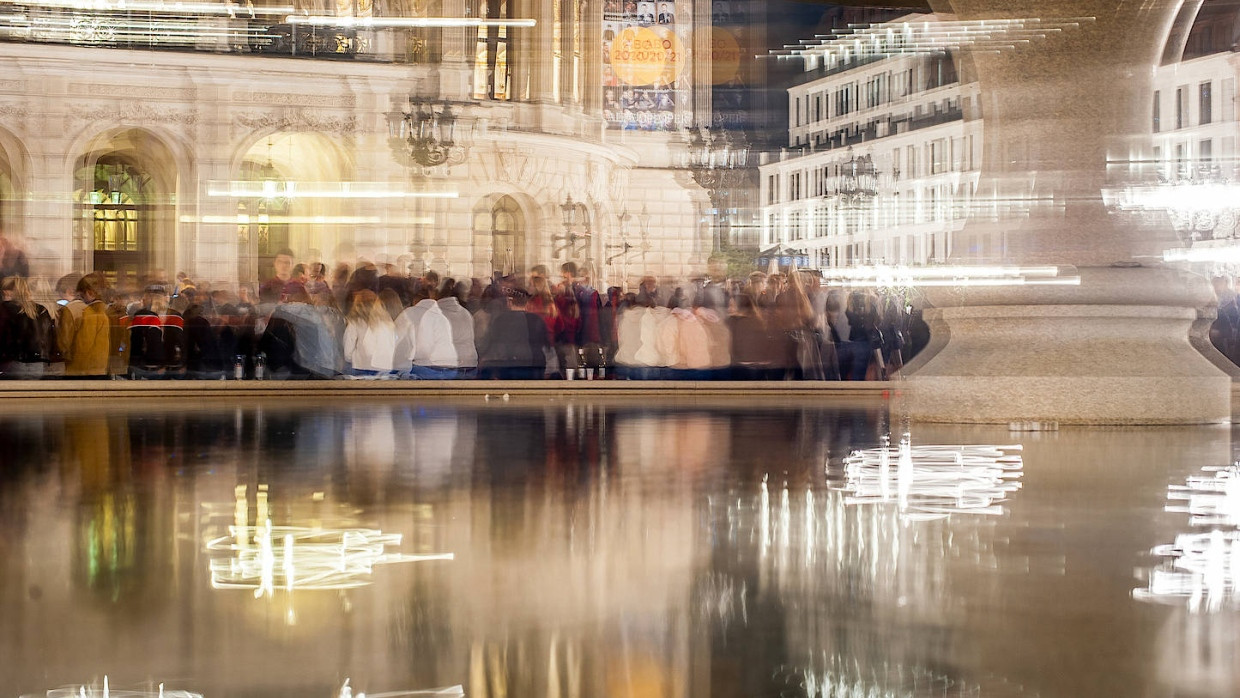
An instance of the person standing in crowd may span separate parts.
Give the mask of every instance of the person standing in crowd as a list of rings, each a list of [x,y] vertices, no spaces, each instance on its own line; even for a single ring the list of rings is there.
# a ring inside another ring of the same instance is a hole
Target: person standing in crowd
[[[162,287],[148,286],[144,291],[141,308],[135,312],[128,326],[128,375],[134,379],[158,379],[164,377],[166,363],[164,333],[160,317],[167,311],[167,300]]]
[[[561,266],[562,283],[557,287],[554,299],[558,321],[554,342],[559,366],[566,374],[571,371],[575,372],[578,367],[577,342],[581,324],[580,307],[572,284],[576,274],[576,263],[568,262]]]
[[[502,303],[504,296],[499,296],[497,303],[493,304],[487,332],[478,345],[479,377],[486,379],[517,380],[533,380],[543,378],[545,370],[545,350],[549,346],[545,324],[540,316],[526,311],[529,294],[520,288],[507,291],[507,303]]]
[[[66,364],[65,373],[67,377],[81,379],[99,379],[108,377],[109,360],[111,355],[110,324],[107,309],[102,297],[106,282],[97,273],[81,277],[77,285],[77,294],[83,304],[80,316],[75,316],[73,312],[61,313],[68,321],[59,328],[61,345],[69,348],[65,353]]]
[[[12,379],[42,379],[48,365],[54,361],[58,352],[53,319],[47,309],[33,299],[25,276],[6,276],[0,284],[4,299],[0,306],[0,377]]]
[[[602,335],[600,327],[600,314],[602,303],[599,293],[592,286],[593,271],[591,265],[586,264],[579,266],[572,262],[567,262],[561,266],[563,282],[575,299],[579,320],[574,343],[578,350],[579,357],[583,355],[586,367],[598,367],[602,342]]]
[[[221,338],[211,324],[206,306],[200,303],[193,303],[186,308],[184,315],[186,346],[186,374],[189,379],[210,380],[224,377],[229,355],[223,351]]]
[[[364,289],[357,292],[347,315],[343,341],[343,356],[348,366],[348,375],[360,378],[380,378],[394,376],[393,370],[397,339],[395,324],[373,290]]]
[[[4,235],[0,233],[0,282],[10,277],[17,276],[25,278],[29,278],[29,264],[25,252],[18,247]]]
[[[294,254],[291,249],[285,248],[277,252],[272,263],[272,276],[261,284],[259,292],[259,302],[265,304],[273,304],[279,301],[284,288],[292,278],[295,263]]]
[[[397,323],[398,345],[402,351],[410,351],[409,356],[398,355],[395,362],[401,370],[407,364],[409,376],[414,378],[443,380],[456,378],[458,361],[452,333],[452,325],[438,304],[438,275],[429,270],[423,278],[421,293],[424,297],[401,314]]]
[[[453,345],[456,357],[456,367],[459,378],[472,378],[476,373],[479,361],[475,340],[473,318],[455,294],[465,289],[460,289],[454,280],[450,278],[444,280],[437,304],[450,323]]]

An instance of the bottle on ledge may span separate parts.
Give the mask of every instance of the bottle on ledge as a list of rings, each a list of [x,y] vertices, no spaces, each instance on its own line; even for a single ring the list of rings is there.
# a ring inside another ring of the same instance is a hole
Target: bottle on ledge
[[[262,353],[256,354],[255,361],[254,374],[255,380],[264,380],[266,377],[265,355]]]

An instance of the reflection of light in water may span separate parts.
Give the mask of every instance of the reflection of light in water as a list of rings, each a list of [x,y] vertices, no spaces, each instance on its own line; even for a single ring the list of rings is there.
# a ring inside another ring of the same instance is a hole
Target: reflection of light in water
[[[1233,465],[1225,467],[1209,467],[1204,470],[1214,474],[1210,476],[1195,476],[1187,478],[1186,485],[1174,485],[1169,488],[1168,499],[1178,502],[1187,502],[1183,505],[1168,505],[1167,511],[1191,514],[1190,523],[1195,526],[1213,526],[1240,527],[1240,466]]]
[[[228,559],[211,559],[210,566],[213,587],[219,589],[254,589],[256,597],[272,594],[275,588],[307,590],[343,589],[369,585],[374,565],[420,561],[453,559],[453,554],[409,555],[386,552],[386,547],[400,545],[401,534],[386,534],[378,530],[359,528],[337,529],[316,529],[286,526],[273,527],[268,519],[264,526],[229,526],[229,535],[209,540],[206,546],[209,552],[229,552]]]
[[[91,686],[81,685],[53,689],[46,692],[47,698],[202,698],[201,694],[175,689],[166,689],[162,683],[153,689],[115,689],[110,687],[108,678],[105,674],[101,688],[93,683]]]
[[[1240,606],[1240,592],[1237,581],[1240,577],[1240,532],[1214,530],[1204,533],[1179,535],[1173,544],[1155,547],[1151,553],[1166,558],[1162,566],[1151,570],[1148,588],[1134,590],[1134,597],[1145,600],[1186,603],[1190,611],[1215,612],[1225,607],[1234,608]]]
[[[784,681],[797,684],[807,698],[998,698],[1010,696],[1033,696],[1020,686],[1001,679],[981,679],[982,683],[958,680],[923,666],[911,666],[896,662],[863,668],[855,659],[837,655],[821,660],[827,665],[823,668],[797,670],[785,667]]]
[[[1020,488],[1019,478],[1023,467],[1021,456],[1010,452],[1021,450],[1020,445],[1000,446],[977,445],[939,446],[912,446],[907,433],[896,450],[885,444],[881,448],[856,451],[844,459],[846,480],[841,489],[848,494],[846,504],[897,503],[903,518],[918,520],[943,518],[953,513],[1000,514],[1003,509],[995,504],[1005,500],[1008,494]]]
[[[452,698],[465,696],[463,686],[460,685],[430,689],[386,692],[369,694],[360,692],[354,695],[349,679],[346,679],[338,694],[337,698],[397,698],[407,696],[418,696]]]
[[[1203,470],[1211,475],[1188,476],[1184,485],[1169,486],[1167,511],[1190,514],[1190,526],[1210,527],[1209,531],[1177,534],[1174,542],[1152,548],[1152,554],[1163,559],[1162,563],[1149,571],[1148,586],[1133,590],[1133,598],[1186,605],[1191,612],[1209,612],[1240,607],[1240,482],[1240,467],[1233,465],[1224,467],[1208,467]]]

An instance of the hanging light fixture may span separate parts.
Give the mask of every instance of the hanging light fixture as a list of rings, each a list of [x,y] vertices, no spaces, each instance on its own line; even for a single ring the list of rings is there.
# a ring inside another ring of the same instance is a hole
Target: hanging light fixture
[[[457,117],[451,102],[444,100],[426,100],[410,95],[408,111],[395,110],[387,114],[389,133],[389,144],[399,161],[408,166],[418,165],[424,168],[431,168],[446,164],[457,164],[464,161],[465,149],[456,143],[455,132]]]
[[[878,171],[871,155],[854,156],[849,148],[847,160],[838,165],[838,174],[835,179],[833,195],[845,206],[858,207],[871,203],[878,194]]]

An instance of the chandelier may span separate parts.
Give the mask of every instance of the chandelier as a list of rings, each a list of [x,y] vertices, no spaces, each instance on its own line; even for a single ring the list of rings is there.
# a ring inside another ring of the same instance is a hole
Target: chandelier
[[[465,153],[463,148],[455,142],[455,129],[457,118],[451,102],[439,100],[425,100],[410,94],[408,111],[396,110],[388,113],[389,144],[398,160],[407,166],[417,165],[427,169],[445,164],[457,164],[464,161]]]
[[[832,194],[843,206],[858,207],[872,202],[878,193],[878,172],[871,155],[867,154],[859,157],[852,155],[850,147],[849,159],[838,165]]]
[[[712,201],[726,197],[730,190],[745,184],[749,174],[747,170],[750,150],[743,134],[721,131],[712,133],[707,127],[691,132],[686,163],[695,181],[710,193]]]

